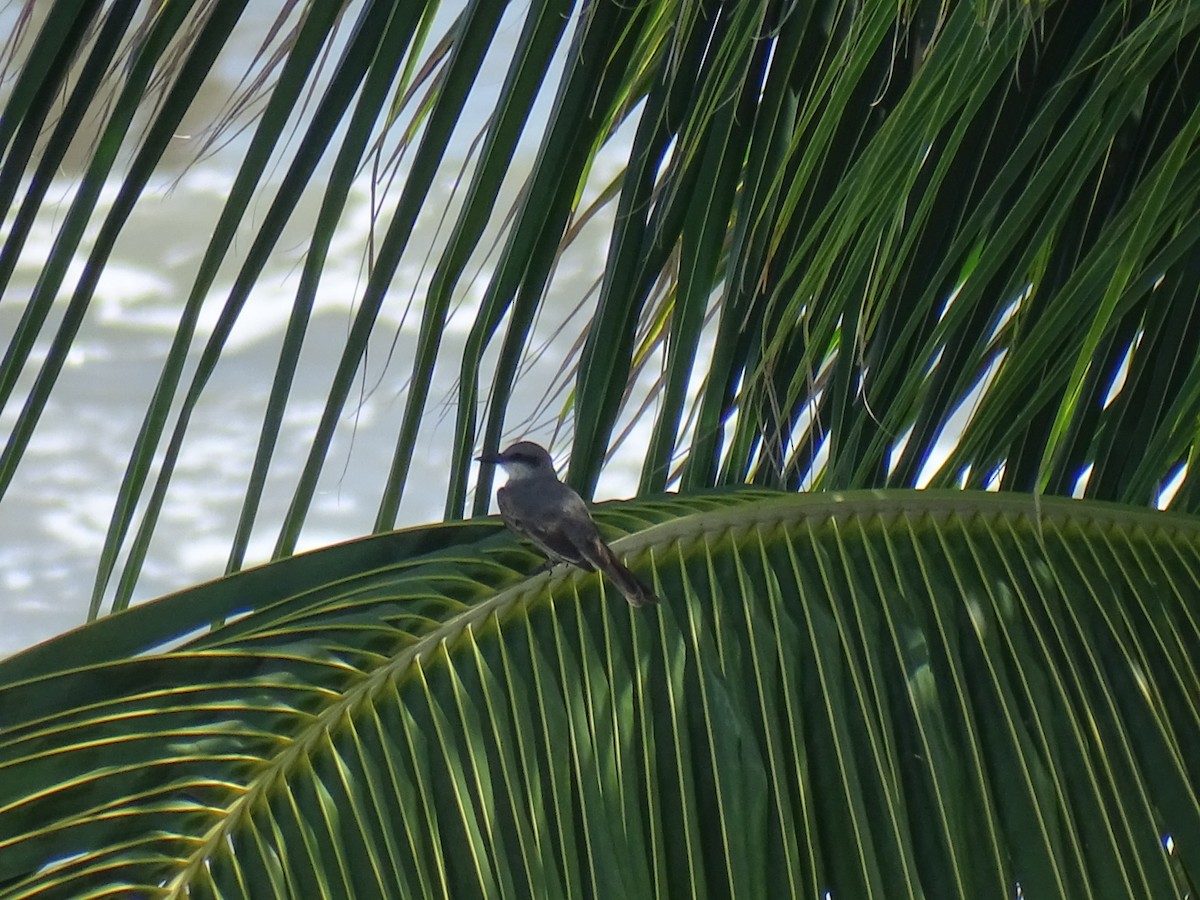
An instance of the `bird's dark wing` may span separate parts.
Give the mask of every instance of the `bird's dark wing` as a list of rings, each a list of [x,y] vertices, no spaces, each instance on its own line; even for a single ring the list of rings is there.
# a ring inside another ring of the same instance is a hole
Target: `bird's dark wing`
[[[531,541],[553,562],[571,564],[587,571],[594,571],[594,566],[582,553],[571,535],[557,527],[549,529],[543,521],[521,517],[514,511],[512,503],[508,500],[505,489],[501,488],[497,493],[497,499],[502,519],[509,528]]]
[[[507,486],[496,492],[502,519],[510,529],[537,545],[551,562],[567,563],[586,571],[600,570],[613,582],[632,606],[659,602],[653,590],[638,579],[622,562],[603,540],[585,504],[577,494],[565,486],[555,482],[536,486],[536,491],[529,491],[530,485]]]

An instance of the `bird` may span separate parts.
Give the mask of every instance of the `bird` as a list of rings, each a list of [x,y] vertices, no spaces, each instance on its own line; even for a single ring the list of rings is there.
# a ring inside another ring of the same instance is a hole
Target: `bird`
[[[481,463],[499,465],[508,475],[507,483],[496,492],[502,520],[509,529],[532,542],[544,553],[550,564],[565,563],[589,572],[598,570],[607,576],[633,607],[657,603],[659,597],[626,567],[601,537],[584,501],[572,488],[559,480],[549,452],[537,443],[525,440],[516,442],[500,453],[485,453],[476,458]]]

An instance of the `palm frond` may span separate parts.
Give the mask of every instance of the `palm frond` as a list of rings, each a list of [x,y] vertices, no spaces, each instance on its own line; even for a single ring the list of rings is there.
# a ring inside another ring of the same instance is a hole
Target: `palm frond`
[[[1178,896],[1196,882],[1200,717],[1194,660],[1200,595],[1200,532],[1194,519],[1085,502],[952,492],[793,496],[752,492],[601,506],[597,513],[618,546],[666,600],[659,610],[632,610],[591,573],[535,573],[536,559],[491,521],[442,526],[372,538],[270,565],[110,617],[0,666],[0,894],[12,898],[152,891],[170,896],[560,895],[669,896],[710,893],[912,897],[1009,895],[1075,897]],[[136,656],[213,615],[241,618],[172,650]]]
[[[1185,0],[979,4],[610,2],[538,4],[517,12],[494,0],[469,3],[448,25],[435,25],[436,4],[292,5],[264,41],[259,78],[240,85],[220,123],[239,128],[238,110],[259,110],[235,181],[179,307],[179,326],[130,447],[93,590],[91,614],[129,602],[169,495],[176,466],[193,433],[193,417],[305,191],[321,191],[287,328],[273,350],[274,374],[229,555],[230,570],[244,565],[253,535],[272,530],[276,556],[296,549],[336,436],[345,434],[381,312],[400,301],[392,288],[405,265],[430,266],[414,357],[384,373],[407,387],[399,419],[381,433],[396,446],[375,513],[362,530],[394,527],[419,449],[429,440],[432,374],[447,363],[458,371],[445,510],[450,519],[466,514],[474,449],[497,443],[527,419],[512,390],[538,340],[534,328],[564,284],[557,267],[602,160],[622,154],[607,220],[611,233],[596,306],[577,321],[570,383],[537,368],[525,377],[563,385],[573,484],[590,495],[612,444],[637,419],[651,425],[641,490],[735,482],[826,488],[965,484],[1197,509],[1193,460],[1200,398],[1195,294],[1199,7]],[[81,134],[96,130],[70,203],[0,365],[0,408],[21,406],[0,456],[0,496],[13,482],[108,262],[242,13],[234,0],[157,7],[139,18],[137,3],[87,4],[58,0],[27,41],[11,44],[15,68],[0,124],[0,207],[11,215],[0,251],[0,291],[7,296],[33,221],[54,212],[45,191]],[[321,420],[305,434],[305,463],[281,475],[278,446],[336,233],[351,189],[369,181],[375,218],[352,322],[336,350]],[[498,249],[465,343],[447,340],[449,314],[493,246]],[[501,52],[507,61],[478,142],[463,152],[484,59]],[[448,171],[462,184],[431,249],[412,239],[415,224]],[[236,271],[211,336],[199,341],[197,319],[223,268]],[[291,497],[284,514],[262,515],[271,487]],[[250,209],[265,210],[246,248],[236,246]],[[490,490],[487,473],[475,487],[474,511],[484,511]],[[113,178],[121,184],[110,207],[98,199]],[[55,322],[43,359],[34,349]],[[498,203],[517,193],[509,218]]]

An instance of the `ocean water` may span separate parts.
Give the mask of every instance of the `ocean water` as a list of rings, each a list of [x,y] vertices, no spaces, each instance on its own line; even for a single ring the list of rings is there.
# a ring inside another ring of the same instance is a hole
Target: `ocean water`
[[[190,166],[189,135],[180,135],[181,147],[138,205],[105,270],[64,369],[0,509],[0,657],[83,623],[116,493],[209,234],[240,163],[244,137]],[[319,178],[261,276],[194,417],[135,596],[140,602],[223,573],[281,343],[305,255],[303,235],[320,202]],[[503,75],[503,59],[496,57],[485,68],[471,115],[418,224],[376,329],[367,365],[342,421],[300,543],[303,550],[366,534],[372,526],[404,406],[423,297],[440,246],[452,225],[455,179]],[[364,175],[355,189],[326,268],[247,564],[268,560],[323,405],[331,376],[363,287],[373,218],[371,181]],[[544,406],[546,386],[556,380],[595,295],[591,292],[603,266],[611,218],[600,215],[558,264],[532,353],[508,415],[511,438],[527,435],[549,442],[560,402]],[[495,253],[481,252],[456,300],[401,512],[401,525],[441,520],[446,482],[444,447],[453,439],[453,402],[463,342],[493,269]],[[69,170],[56,182],[0,307],[0,345],[7,347],[79,181]],[[115,180],[106,190],[88,236],[10,403],[0,413],[0,441],[8,440],[101,221],[117,192]],[[270,22],[263,5],[252,4],[230,55],[218,68],[225,80],[189,117],[198,122],[214,118]],[[636,488],[637,462],[648,433],[639,425],[604,474],[599,497],[629,496]],[[194,366],[237,270],[231,264],[207,299],[190,357]],[[536,128],[515,164],[496,219],[502,219],[536,153]],[[599,163],[594,182],[606,184],[622,163],[620,139]],[[265,200],[239,237],[233,256],[240,260],[265,209]],[[561,459],[568,440],[563,435],[554,443]]]

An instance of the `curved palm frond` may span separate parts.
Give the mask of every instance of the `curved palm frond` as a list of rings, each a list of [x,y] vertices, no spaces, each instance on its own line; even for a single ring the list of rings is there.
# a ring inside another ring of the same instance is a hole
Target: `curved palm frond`
[[[680,895],[953,897],[1010,895],[1072,897],[1180,896],[1196,880],[1200,721],[1193,651],[1200,640],[1200,529],[1193,518],[1075,502],[971,493],[800,495],[750,493],[607,505],[597,513],[622,550],[665,599],[659,610],[631,610],[591,574],[562,570],[530,576],[536,561],[493,522],[474,522],[369,539],[277,563],[195,589],[192,619],[174,623],[189,595],[143,605],[0,665],[0,896],[17,898],[151,892],[168,896]],[[131,656],[216,615],[241,617],[174,650]],[[101,637],[137,635],[111,651]]]

